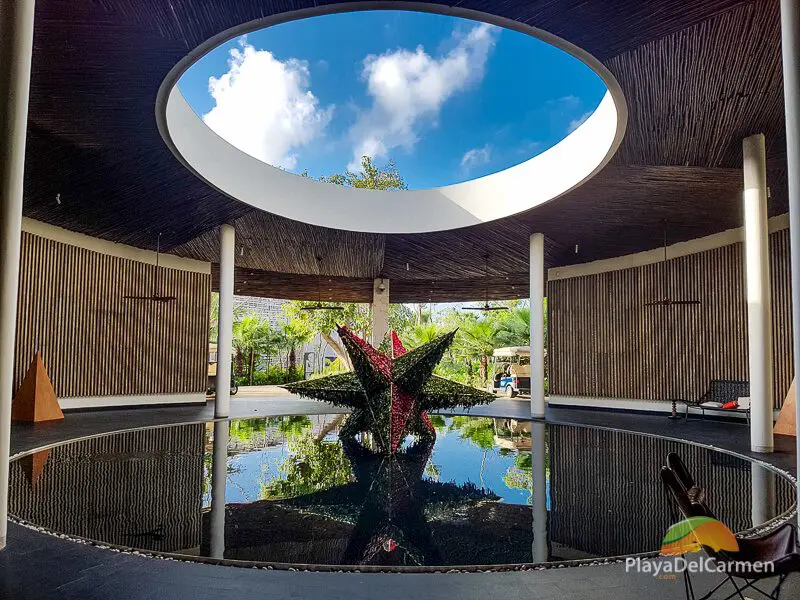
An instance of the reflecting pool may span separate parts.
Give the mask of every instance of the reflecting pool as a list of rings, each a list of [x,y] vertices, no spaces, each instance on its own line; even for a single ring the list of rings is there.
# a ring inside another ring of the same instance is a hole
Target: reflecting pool
[[[11,465],[11,512],[15,516],[48,529],[111,544],[164,553],[239,561],[321,566],[345,565],[397,567],[489,565],[569,561],[656,551],[676,516],[659,481],[659,469],[669,451],[678,451],[708,491],[709,506],[732,530],[743,531],[791,508],[794,495],[792,484],[777,473],[735,456],[659,438],[603,429],[489,418],[431,416],[438,435],[434,444],[406,441],[402,452],[389,458],[370,451],[370,440],[342,441],[336,435],[346,416],[334,414],[247,419],[157,428],[110,435],[66,444],[19,459]]]

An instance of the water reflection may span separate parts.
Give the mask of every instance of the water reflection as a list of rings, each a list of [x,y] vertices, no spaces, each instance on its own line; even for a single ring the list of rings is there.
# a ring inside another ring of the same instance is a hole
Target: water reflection
[[[357,445],[343,443],[336,437],[344,415],[315,415],[241,420],[140,431],[75,442],[11,464],[11,514],[58,531],[140,549],[253,561],[339,565],[457,565],[538,562],[610,556],[656,550],[674,517],[657,475],[666,453],[677,450],[707,489],[710,506],[733,530],[743,530],[790,508],[794,496],[791,484],[770,470],[735,457],[666,440],[611,431],[500,419],[432,416],[438,434],[435,444],[416,444],[409,438],[401,454],[389,457],[372,453],[368,436]]]
[[[757,463],[751,463],[752,517],[752,523],[753,527],[757,527],[769,521],[777,515],[776,484],[776,473],[773,471]]]
[[[388,456],[373,452],[352,440],[344,440],[341,446],[351,466],[354,482],[310,494],[277,501],[281,506],[354,524],[341,559],[342,564],[419,565],[442,564],[442,558],[434,541],[429,519],[446,520],[457,518],[469,509],[483,502],[500,500],[498,496],[468,483],[460,485],[422,479],[433,448],[433,442],[420,442],[409,447],[403,452]]]
[[[219,559],[224,558],[225,550],[225,525],[226,503],[227,471],[227,458],[230,441],[230,423],[226,421],[216,421],[213,426],[212,453],[211,498],[211,514],[210,557]]]
[[[532,556],[533,562],[540,563],[549,561],[549,537],[547,531],[547,512],[548,508],[547,495],[546,429],[544,423],[540,422],[529,423],[531,430],[531,451],[528,455],[531,459],[531,478],[532,488],[531,493],[533,514],[532,519]]]

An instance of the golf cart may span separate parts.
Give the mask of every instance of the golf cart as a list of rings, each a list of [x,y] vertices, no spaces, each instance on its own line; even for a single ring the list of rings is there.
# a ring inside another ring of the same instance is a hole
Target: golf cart
[[[491,360],[491,378],[489,386],[489,391],[495,394],[502,394],[508,397],[514,397],[520,394],[530,394],[531,385],[530,374],[530,347],[509,347],[495,349]]]

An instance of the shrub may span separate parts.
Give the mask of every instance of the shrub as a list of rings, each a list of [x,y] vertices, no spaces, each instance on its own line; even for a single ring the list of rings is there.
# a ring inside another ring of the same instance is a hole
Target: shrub
[[[278,365],[271,365],[262,371],[255,371],[253,374],[252,384],[255,386],[268,385],[279,385],[303,379],[304,371],[302,366],[296,367],[292,373],[287,373],[288,370]],[[235,381],[240,386],[245,386],[249,385],[249,378],[246,374],[242,376],[235,376]]]

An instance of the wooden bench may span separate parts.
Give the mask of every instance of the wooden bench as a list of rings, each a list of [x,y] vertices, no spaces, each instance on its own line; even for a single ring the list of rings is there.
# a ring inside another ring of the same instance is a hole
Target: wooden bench
[[[723,404],[734,401],[740,398],[749,397],[750,393],[748,381],[726,380],[712,380],[707,391],[696,400],[682,400],[686,405],[685,419],[687,420],[691,409],[696,409],[700,410],[704,419],[706,411],[712,411],[724,413],[734,413],[745,414],[749,424],[750,414],[750,407],[744,408],[725,409],[720,407],[703,405],[708,402],[714,402]]]

